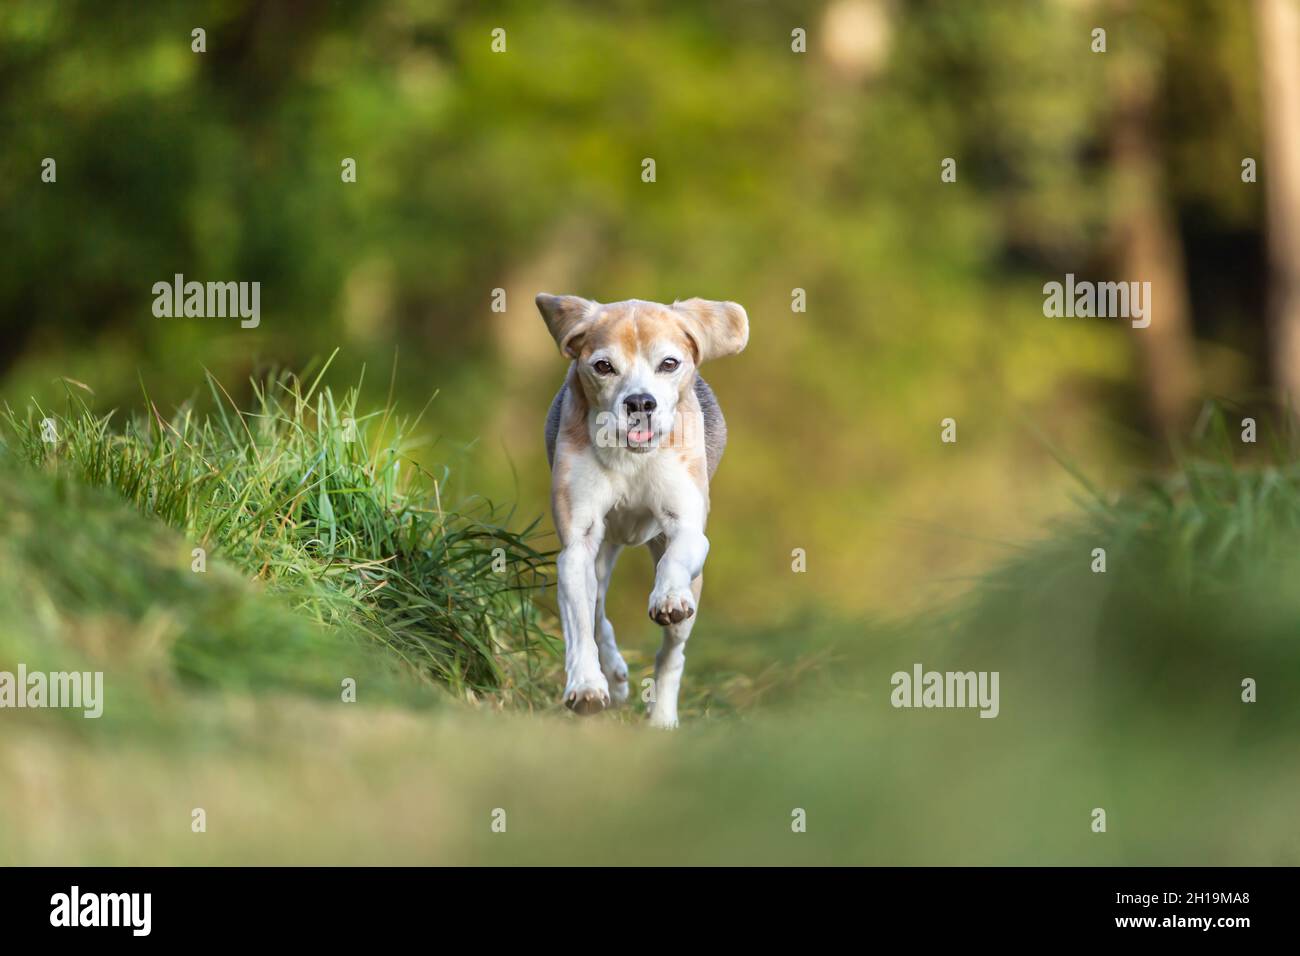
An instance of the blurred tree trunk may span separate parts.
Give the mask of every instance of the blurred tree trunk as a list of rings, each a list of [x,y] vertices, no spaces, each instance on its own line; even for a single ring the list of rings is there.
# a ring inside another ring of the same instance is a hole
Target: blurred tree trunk
[[[1114,110],[1110,138],[1113,179],[1113,240],[1120,281],[1150,282],[1150,297],[1146,304],[1149,327],[1129,329],[1137,350],[1148,410],[1154,428],[1165,435],[1176,433],[1186,424],[1199,390],[1181,241],[1166,202],[1159,147],[1155,105],[1158,52],[1114,49],[1107,53],[1118,61],[1112,74],[1111,93]]]
[[[1259,38],[1265,155],[1263,172],[1267,202],[1267,234],[1269,267],[1268,314],[1271,342],[1272,379],[1280,401],[1294,414],[1300,414],[1300,74],[1295,59],[1300,50],[1300,10],[1294,0],[1256,0],[1255,9]]]

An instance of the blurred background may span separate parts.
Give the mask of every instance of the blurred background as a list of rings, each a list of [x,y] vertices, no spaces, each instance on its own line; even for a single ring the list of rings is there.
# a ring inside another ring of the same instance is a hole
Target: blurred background
[[[708,370],[733,432],[715,495],[710,602],[755,618],[803,601],[870,606],[919,592],[988,558],[986,539],[1014,539],[1061,505],[1071,479],[1046,450],[1053,445],[1104,483],[1164,453],[1160,435],[1193,414],[1200,393],[1256,402],[1271,383],[1267,328],[1269,271],[1269,196],[1293,207],[1296,116],[1284,111],[1296,71],[1285,31],[1261,30],[1270,2],[1041,2],[617,3],[295,2],[168,5],[13,2],[0,13],[0,224],[7,259],[0,273],[0,376],[10,400],[58,393],[60,375],[89,384],[102,408],[138,404],[141,380],[164,410],[194,393],[205,367],[235,393],[267,365],[298,367],[339,347],[338,381],[366,366],[370,392],[384,395],[395,361],[397,396],[416,410],[438,392],[424,424],[467,488],[547,510],[541,419],[565,369],[531,303],[538,291],[617,299],[731,298],[747,306],[754,330],[748,352]],[[1081,278],[1153,282],[1154,324],[1141,332],[1111,319],[1044,319],[1042,286],[1070,272]],[[190,279],[261,281],[262,326],[242,331],[234,321],[154,318],[152,284],[178,272]],[[45,156],[57,159],[57,185],[34,189]],[[788,574],[793,547],[807,550],[809,574]],[[958,446],[938,442],[944,417],[958,421]],[[207,53],[192,53],[189,35],[204,27]],[[956,159],[956,182],[941,183],[941,161]],[[342,159],[356,159],[356,183],[342,182]],[[1092,52],[1094,27],[1106,29],[1106,53]],[[1243,182],[1243,159],[1258,163],[1258,182]],[[791,311],[793,289],[806,290],[806,312]],[[645,157],[656,160],[656,182],[641,181]],[[495,28],[505,28],[505,52],[492,52]],[[504,289],[506,312],[493,312],[494,289]]]
[[[1178,444],[1204,426],[1203,399],[1218,401],[1230,432],[1300,391],[1300,15],[1291,0],[975,0],[726,0],[720,3],[218,0],[187,5],[9,0],[0,11],[0,392],[11,405],[58,402],[68,378],[87,385],[98,410],[139,408],[142,384],[164,414],[200,392],[206,368],[243,404],[252,378],[338,353],[328,377],[339,388],[365,375],[359,408],[389,395],[414,414],[430,399],[414,457],[452,470],[451,491],[515,504],[521,525],[549,510],[542,419],[566,369],[532,303],[539,291],[603,299],[708,297],[742,302],[752,321],[748,351],[704,369],[729,419],[730,443],[715,483],[701,642],[708,628],[752,638],[702,651],[749,675],[749,699],[760,698],[772,649],[799,638],[782,621],[900,616],[951,597],[1070,506],[1082,483],[1115,490],[1168,465]],[[1080,761],[1053,756],[1029,773],[1069,797],[1079,775],[1116,770],[1159,826],[1109,861],[1167,861],[1182,837],[1159,800],[1123,774],[1148,756],[1098,738]],[[152,285],[178,273],[188,280],[261,282],[261,326],[242,330],[235,319],[155,318]],[[1152,323],[1043,316],[1043,285],[1076,278],[1152,283]],[[880,814],[907,807],[919,774],[884,741],[844,734],[840,749],[802,757],[833,777],[864,747],[902,789],[876,793]],[[615,577],[614,619],[623,642],[650,653],[658,637],[643,613],[650,561],[629,554]],[[989,860],[969,830],[921,841],[883,823],[873,834],[896,860]],[[1069,619],[1089,635],[1062,660],[1040,646],[1021,660],[1026,676],[1055,665],[1066,682],[1095,665],[1101,622],[1081,605]],[[1212,858],[1274,862],[1268,834],[1204,839]],[[939,767],[960,768],[969,732],[919,738]],[[1003,784],[974,783],[990,806],[1014,807],[1024,770],[1007,763]],[[1040,844],[1006,826],[998,860],[1032,859]],[[1207,775],[1196,814],[1226,814]],[[997,721],[1012,748],[1031,718]],[[1261,790],[1251,811],[1269,816],[1282,804]],[[774,757],[762,770],[778,790],[787,768]],[[699,858],[732,846],[712,829]],[[770,748],[804,754],[793,730]],[[39,182],[44,158],[57,160],[57,182]],[[939,441],[945,418],[957,421],[957,444]],[[794,548],[807,552],[807,574],[790,570]],[[206,30],[206,53],[191,50],[193,29]],[[355,159],[356,182],[342,181],[343,160]],[[754,782],[733,766],[737,793]],[[876,770],[856,767],[866,793]],[[1057,684],[1038,688],[1049,711]]]

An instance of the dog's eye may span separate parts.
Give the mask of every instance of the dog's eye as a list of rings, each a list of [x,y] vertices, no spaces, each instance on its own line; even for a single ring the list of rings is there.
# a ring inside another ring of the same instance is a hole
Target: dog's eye
[[[597,360],[592,367],[599,375],[608,375],[613,374],[614,368],[610,362],[606,360]]]
[[[658,367],[658,372],[671,372],[677,369],[680,363],[677,359],[669,357],[663,360]]]

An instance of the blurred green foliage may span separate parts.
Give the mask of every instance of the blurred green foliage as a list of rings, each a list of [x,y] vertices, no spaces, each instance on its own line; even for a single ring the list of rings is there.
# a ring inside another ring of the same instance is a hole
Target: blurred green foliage
[[[188,5],[14,0],[0,10],[0,212],[0,367],[11,402],[48,396],[58,375],[89,383],[106,409],[134,398],[141,377],[164,410],[191,394],[204,366],[227,382],[343,348],[339,375],[397,360],[399,396],[418,406],[437,389],[428,432],[445,438],[425,459],[464,458],[466,488],[519,499],[525,515],[545,511],[547,474],[539,436],[544,409],[564,370],[530,304],[536,291],[580,293],[597,299],[713,297],[742,301],[754,325],[748,353],[707,370],[731,422],[732,442],[715,491],[709,604],[741,618],[760,619],[794,603],[874,604],[916,594],[989,558],[978,537],[1011,538],[1062,503],[1068,479],[1032,434],[1041,430],[1109,481],[1147,457],[1137,375],[1124,330],[1112,324],[1044,321],[1039,290],[1045,278],[1104,268],[1114,207],[1106,158],[1109,89],[1134,60],[1156,77],[1165,186],[1186,244],[1195,315],[1211,390],[1240,391],[1259,385],[1260,199],[1237,179],[1240,156],[1260,154],[1249,5],[1211,0],[1133,4],[912,2],[476,3],[448,0],[279,4],[224,0]],[[253,332],[221,320],[154,319],[150,287],[172,276],[262,281],[263,323]],[[938,444],[939,421],[958,418],[961,454]],[[1091,53],[1089,31],[1101,21],[1110,29],[1110,54]],[[810,574],[789,574],[791,548],[808,550]],[[38,180],[45,156],[58,159],[57,185]],[[942,158],[958,159],[957,182],[939,182]],[[808,53],[791,52],[792,29],[807,30]],[[489,311],[494,288],[508,291],[506,314]],[[807,290],[808,312],[790,311],[793,288]],[[642,158],[656,159],[657,182],[641,182]],[[206,29],[206,53],[190,52],[193,28]],[[357,182],[341,182],[343,158],[357,160]],[[493,53],[491,30],[506,29],[506,52]],[[640,617],[641,581],[624,603]]]

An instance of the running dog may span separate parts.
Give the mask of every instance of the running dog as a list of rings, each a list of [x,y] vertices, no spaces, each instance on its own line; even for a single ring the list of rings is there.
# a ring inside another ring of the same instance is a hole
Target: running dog
[[[665,729],[678,726],[677,701],[688,638],[695,622],[709,542],[705,535],[710,483],[726,443],[726,425],[714,394],[697,372],[703,362],[741,352],[749,340],[747,312],[735,302],[692,299],[667,305],[634,299],[605,305],[579,297],[540,294],[535,302],[561,352],[572,361],[565,381],[551,405],[544,430],[552,475],[552,510],[561,548],[557,561],[558,601],[565,642],[565,706],[585,716],[625,702],[629,696],[628,671],[605,613],[605,599],[613,567],[623,547],[648,545],[655,564],[654,585],[649,597],[649,616],[663,627],[663,642],[657,655],[649,724]]]

